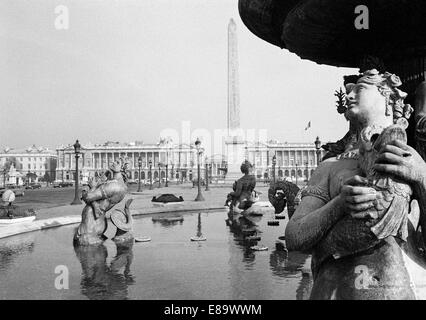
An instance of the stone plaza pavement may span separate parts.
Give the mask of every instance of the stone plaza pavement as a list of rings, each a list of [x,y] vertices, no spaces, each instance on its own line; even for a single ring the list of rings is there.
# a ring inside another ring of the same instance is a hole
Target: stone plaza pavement
[[[129,193],[122,202],[112,209],[123,209],[125,201],[129,198],[134,199],[130,207],[132,215],[167,214],[175,214],[191,211],[224,210],[228,209],[224,205],[227,194],[232,190],[231,186],[212,186],[209,191],[205,191],[205,187],[202,187],[202,191],[205,201],[201,202],[194,201],[197,195],[197,187],[193,188],[188,184],[183,186],[173,186],[158,188],[152,190],[144,189],[141,194],[133,194]],[[66,205],[36,210],[37,217],[35,221],[28,223],[13,225],[0,226],[0,238],[6,237],[26,232],[40,230],[70,224],[80,223],[81,219],[81,213],[84,207],[84,203],[80,205]],[[184,202],[177,204],[156,206],[151,201],[153,197],[165,193],[171,193],[177,196],[183,196]],[[261,185],[255,189],[262,194],[260,196],[260,201],[268,201],[267,193],[268,187]]]

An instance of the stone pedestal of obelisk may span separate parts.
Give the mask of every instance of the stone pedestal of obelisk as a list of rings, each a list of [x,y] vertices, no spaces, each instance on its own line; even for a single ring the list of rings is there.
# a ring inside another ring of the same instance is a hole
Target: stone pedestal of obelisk
[[[245,160],[245,147],[246,143],[240,125],[239,92],[238,54],[237,45],[236,25],[233,19],[231,19],[228,26],[228,103],[227,118],[228,122],[227,126],[228,132],[228,136],[225,140],[225,146],[228,169],[225,181],[232,183],[243,175],[240,170],[241,163]]]

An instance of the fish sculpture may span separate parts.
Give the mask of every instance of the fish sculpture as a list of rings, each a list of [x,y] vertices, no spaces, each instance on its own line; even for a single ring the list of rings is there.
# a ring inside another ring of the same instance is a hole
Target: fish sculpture
[[[373,207],[364,212],[348,215],[339,220],[319,243],[314,250],[319,263],[332,255],[336,259],[362,252],[374,247],[389,236],[397,237],[406,242],[408,235],[408,216],[412,190],[409,185],[395,178],[376,172],[373,167],[381,149],[392,141],[396,140],[407,143],[407,136],[405,131],[406,125],[394,124],[382,130],[380,128],[370,127],[363,130],[360,137],[359,160],[359,165],[364,175],[368,180],[368,187],[376,189],[376,200]]]

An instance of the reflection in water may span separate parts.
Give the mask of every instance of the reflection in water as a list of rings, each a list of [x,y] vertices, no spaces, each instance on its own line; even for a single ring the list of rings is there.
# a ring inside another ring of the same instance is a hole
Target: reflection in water
[[[202,236],[202,232],[201,228],[202,230],[201,219],[201,213],[198,213],[198,217],[197,230],[196,237],[200,238]]]
[[[296,291],[296,300],[305,300],[309,299],[309,295],[311,290],[312,284],[312,279],[310,274],[304,273],[302,269],[308,259],[308,255],[298,252],[294,251],[290,251],[292,252],[273,250],[270,255],[270,267],[274,275],[285,278],[287,278],[290,276],[300,276],[302,273],[302,278]]]
[[[167,228],[171,228],[177,225],[181,225],[183,224],[183,220],[155,220],[151,221],[155,224],[160,224],[162,227]]]
[[[149,234],[153,239],[152,243],[136,244],[130,247],[118,246],[109,239],[101,246],[73,248],[68,241],[73,237],[73,226],[51,229],[44,232],[36,232],[0,240],[0,299],[31,299],[35,297],[43,299],[189,299],[196,298],[212,300],[217,299],[303,299],[308,296],[311,278],[302,276],[307,264],[303,265],[306,255],[289,251],[288,257],[274,245],[279,236],[283,235],[285,223],[281,222],[279,227],[268,226],[267,222],[271,217],[265,214],[262,219],[251,220],[238,215],[225,226],[226,213],[221,212],[205,214],[201,213],[202,233],[208,237],[208,242],[192,243],[189,238],[199,231],[198,213],[184,215],[185,224],[174,223],[172,228],[151,222],[151,215],[134,220],[134,234]],[[68,266],[70,273],[70,290],[57,291],[53,284],[55,267],[60,264]],[[269,251],[255,252],[249,248],[256,244],[269,246]],[[261,237],[261,241],[249,241],[250,234]],[[74,250],[75,254],[69,254]]]
[[[234,214],[231,212],[229,212],[226,222],[234,236],[234,240],[237,244],[243,251],[243,262],[247,264],[245,266],[248,270],[252,264],[255,260],[256,255],[250,248],[255,245],[257,245],[258,241],[250,240],[250,237],[258,235],[260,231],[257,224],[261,219],[261,217],[251,217],[249,218],[240,214]]]
[[[108,252],[106,247],[102,244],[98,245],[84,246],[75,247],[75,252],[81,264],[82,269],[81,292],[90,299],[128,299],[128,286],[134,284],[135,281],[130,271],[130,267],[133,260],[133,242],[127,243],[115,243],[117,250],[116,255],[109,266],[107,263]]]
[[[302,279],[301,279],[298,287],[296,290],[296,299],[299,300],[308,300],[310,299],[310,295],[312,288],[313,284],[313,280],[311,274],[303,273],[302,274]]]
[[[26,236],[22,235],[21,237],[13,237],[1,240],[0,245],[0,271],[4,271],[9,269],[13,264],[14,260],[24,253],[33,253],[35,245],[34,242],[34,236],[35,235],[31,234]]]
[[[312,279],[310,275],[302,272],[302,269],[306,263],[309,255],[298,252],[289,252],[282,250],[278,250],[283,246],[281,241],[276,244],[276,249],[271,252],[269,258],[269,264],[273,275],[283,278],[295,277],[302,277],[296,290],[296,299],[300,300],[304,300],[308,299],[312,285]],[[262,238],[271,238],[272,235],[268,234],[270,229],[265,229],[263,235],[259,225],[263,217],[253,217],[236,214],[228,213],[228,218],[226,222],[234,236],[234,240],[242,250],[243,254],[243,260],[246,270],[250,270],[255,260],[256,256],[255,252],[249,248],[258,244],[258,241],[251,240],[251,236],[262,235]],[[273,241],[273,239],[268,240]]]

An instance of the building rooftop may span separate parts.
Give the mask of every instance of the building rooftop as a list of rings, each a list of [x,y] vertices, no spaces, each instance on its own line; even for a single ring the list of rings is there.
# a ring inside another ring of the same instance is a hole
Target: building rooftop
[[[0,150],[0,155],[3,154],[45,154],[56,155],[55,151],[49,149],[45,147],[38,146],[32,145],[32,146],[25,148],[16,148],[18,149],[8,147],[4,147],[4,148]]]
[[[94,144],[89,142],[87,143],[83,143],[81,146],[82,149],[118,149],[122,148],[125,149],[152,148],[156,148],[160,147],[165,148],[191,148],[191,145],[183,143],[179,144],[175,144],[169,141],[161,140],[157,143],[153,143],[147,144],[142,141],[127,142],[109,141],[102,143],[98,143]],[[72,144],[62,145],[57,147],[56,150],[72,149],[74,148]]]

